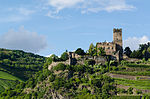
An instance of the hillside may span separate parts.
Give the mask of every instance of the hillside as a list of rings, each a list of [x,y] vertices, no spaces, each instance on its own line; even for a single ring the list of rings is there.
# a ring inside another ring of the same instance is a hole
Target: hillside
[[[36,73],[32,79],[31,77],[28,81],[19,83],[16,87],[16,88],[6,90],[2,93],[1,94],[1,98],[3,98],[10,97],[8,98],[30,99],[34,98],[35,99],[145,99],[149,98],[150,92],[150,87],[149,89],[150,84],[149,67],[149,61],[139,61],[134,63],[132,62],[122,61],[120,65],[119,63],[118,65],[113,61],[109,61],[111,62],[106,62],[105,65],[90,65],[86,61],[84,65],[65,65],[61,63],[60,63],[55,66],[50,70],[46,69],[46,68]],[[47,65],[52,62],[50,58],[48,58],[46,63],[44,64]],[[139,73],[130,73],[134,71]],[[148,98],[143,98],[146,97]]]
[[[120,66],[116,67],[112,67],[112,70],[108,75],[114,78],[116,83],[117,83],[117,87],[121,89],[121,90],[126,89],[130,87],[133,88],[133,93],[134,95],[143,94],[150,94],[150,61],[144,61],[140,60],[142,61],[138,61],[132,62],[122,61],[122,64]],[[118,94],[122,95],[120,94],[126,94],[125,91]]]
[[[7,94],[7,97],[18,98],[29,98],[48,99],[52,99],[50,98],[56,99],[56,98],[60,99],[65,99],[74,98],[78,99],[97,98],[103,97],[104,98],[108,98],[116,94],[117,91],[115,86],[114,85],[114,80],[104,74],[108,71],[107,66],[100,66],[100,68],[87,64],[83,65],[73,65],[75,66],[69,65],[65,65],[61,63],[51,69],[52,70],[44,69],[40,72],[37,73],[34,77],[29,79],[27,82],[18,84],[15,89],[6,90],[6,91],[1,94],[1,97],[5,97]],[[12,93],[13,94],[8,94],[8,93]]]
[[[45,58],[41,56],[32,54],[33,53],[29,53],[19,50],[12,50],[4,49],[0,49],[0,93],[5,90],[3,89],[11,88],[15,88],[15,85],[21,81],[22,82],[26,81],[27,80],[31,77],[37,72],[41,70],[42,70],[44,62],[45,62]]]
[[[61,56],[60,58],[55,55],[53,55],[46,60],[44,64],[42,69],[37,69],[38,72],[33,72],[34,70],[33,69],[31,73],[35,74],[26,81],[21,81],[19,82],[12,79],[16,79],[15,77],[11,79],[16,82],[16,86],[10,88],[8,87],[0,94],[0,98],[5,99],[17,99],[15,98],[22,99],[149,99],[150,97],[150,59],[145,60],[145,58],[142,59],[144,60],[137,59],[135,60],[131,58],[127,58],[130,60],[123,60],[118,62],[110,59],[110,57],[107,57],[107,62],[106,60],[104,64],[96,64],[95,60],[91,60],[91,59],[84,60],[83,64],[74,64],[76,65],[62,64],[69,60],[68,59],[68,55],[65,51]],[[5,86],[4,81],[0,80],[4,87]],[[3,78],[7,78],[10,80],[8,76],[2,76]],[[107,56],[102,56],[105,57]],[[133,60],[135,61],[130,61]],[[54,65],[55,62],[55,67]],[[3,74],[4,70],[2,73]],[[28,77],[30,76],[25,76]],[[14,85],[9,85],[12,86]]]

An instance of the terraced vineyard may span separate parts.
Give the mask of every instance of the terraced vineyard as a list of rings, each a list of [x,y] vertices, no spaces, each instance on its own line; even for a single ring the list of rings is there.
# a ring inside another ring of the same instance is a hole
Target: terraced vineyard
[[[121,90],[125,89],[126,90],[131,87],[132,89],[133,87],[133,95],[136,95],[144,93],[146,94],[150,94],[150,64],[148,63],[142,63],[144,62],[138,63],[131,63],[129,62],[123,65],[119,65],[121,66],[115,67],[116,66],[111,67],[111,71],[108,75],[115,79],[116,84],[117,82],[117,87],[121,89]],[[124,93],[126,92],[122,93],[120,94],[126,94]],[[140,93],[137,92],[141,91],[140,92]]]
[[[45,62],[45,57],[44,57],[37,55],[36,55],[32,53],[28,53],[20,50],[9,50],[0,48],[0,93],[4,91],[4,89],[7,89],[16,87],[17,83],[22,82],[24,82],[30,78],[32,78],[35,73],[41,70],[42,70],[44,62]]]
[[[0,71],[0,93],[4,91],[6,89],[10,88],[14,88],[17,83],[19,83],[19,81],[24,82],[22,80],[12,75],[2,71]]]
[[[5,72],[1,71],[0,72],[0,79],[12,80],[16,80],[23,81],[17,77],[14,76]]]

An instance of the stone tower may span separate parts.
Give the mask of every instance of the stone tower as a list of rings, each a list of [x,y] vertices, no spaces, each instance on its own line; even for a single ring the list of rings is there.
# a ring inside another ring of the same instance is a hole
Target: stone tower
[[[119,59],[122,59],[123,57],[123,49],[122,45],[123,47],[122,38],[122,29],[113,29],[113,43],[117,44],[116,45],[116,52],[118,53],[119,57]]]
[[[117,44],[121,47],[122,47],[122,29],[113,29],[113,42]]]

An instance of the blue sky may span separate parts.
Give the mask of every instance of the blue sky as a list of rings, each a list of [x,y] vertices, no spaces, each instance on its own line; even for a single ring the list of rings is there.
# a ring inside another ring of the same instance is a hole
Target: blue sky
[[[66,50],[73,51],[80,47],[86,51],[91,43],[101,42],[105,41],[111,42],[113,37],[112,30],[113,32],[113,28],[123,28],[123,33],[124,47],[127,46],[131,47],[132,50],[137,49],[139,44],[148,42],[150,37],[150,12],[149,14],[150,5],[149,7],[150,1],[148,0],[89,0],[0,0],[0,43],[0,48],[16,49],[20,49],[26,51],[33,52],[45,56],[52,54],[60,55],[62,53]]]

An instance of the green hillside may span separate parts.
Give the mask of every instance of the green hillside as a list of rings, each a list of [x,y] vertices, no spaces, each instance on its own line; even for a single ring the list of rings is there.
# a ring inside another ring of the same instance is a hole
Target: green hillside
[[[15,88],[16,84],[18,84],[20,82],[25,82],[23,81],[17,77],[14,76],[5,72],[1,71],[0,72],[0,93],[4,91],[6,89],[11,88]]]
[[[42,70],[44,62],[45,62],[45,57],[43,57],[38,55],[32,54],[34,53],[29,53],[19,50],[12,50],[4,49],[0,49],[0,93],[2,92],[6,89],[11,88],[15,88],[18,83],[20,82],[24,82],[30,78],[34,76],[35,73],[41,70]]]
[[[23,81],[17,77],[14,76],[5,72],[1,71],[0,72],[0,79],[12,80],[16,80]]]
[[[0,71],[3,71],[13,75],[23,80],[26,80],[30,78],[36,72],[40,70],[42,70],[44,62],[45,62],[45,57],[43,57],[38,55],[32,54],[34,53],[29,53],[19,50],[14,50],[0,49]]]

